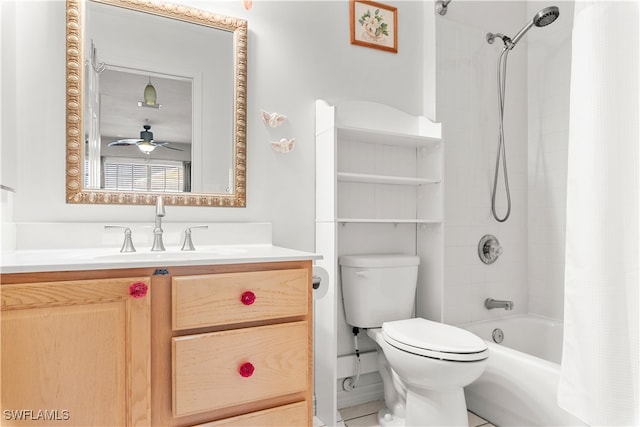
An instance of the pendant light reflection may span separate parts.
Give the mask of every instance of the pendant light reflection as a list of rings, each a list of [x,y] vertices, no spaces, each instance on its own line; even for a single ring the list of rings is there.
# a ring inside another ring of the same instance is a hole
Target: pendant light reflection
[[[139,101],[138,104],[139,107],[156,108],[156,109],[161,108],[162,105],[157,103],[157,92],[151,81],[149,76],[149,81],[144,90],[144,101]]]
[[[149,76],[149,81],[144,90],[144,101],[146,105],[155,105],[157,100],[157,93],[154,86],[153,86]]]

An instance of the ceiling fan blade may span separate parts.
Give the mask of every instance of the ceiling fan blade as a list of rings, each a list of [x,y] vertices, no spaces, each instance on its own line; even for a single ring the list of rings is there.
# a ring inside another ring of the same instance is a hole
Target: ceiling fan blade
[[[169,146],[170,142],[161,142],[153,141],[152,143],[157,146],[160,147],[166,148],[178,151],[185,151],[182,149],[176,148]]]
[[[165,145],[168,143],[163,143],[165,144],[155,144],[160,147],[169,149],[179,151],[185,151],[182,149],[176,148]]]
[[[123,139],[121,140],[117,140],[112,142],[107,145],[109,146],[118,146],[135,145],[142,141],[139,139]]]

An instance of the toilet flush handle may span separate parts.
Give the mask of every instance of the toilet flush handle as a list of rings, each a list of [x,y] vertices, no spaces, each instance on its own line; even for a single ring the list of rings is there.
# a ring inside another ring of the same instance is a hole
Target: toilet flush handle
[[[369,278],[368,270],[358,270],[360,271],[356,271],[355,275],[360,278],[367,279]]]

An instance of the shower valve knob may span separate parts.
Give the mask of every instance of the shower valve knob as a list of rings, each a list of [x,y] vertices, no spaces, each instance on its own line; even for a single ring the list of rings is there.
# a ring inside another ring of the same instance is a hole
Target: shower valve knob
[[[478,254],[482,262],[486,264],[490,264],[494,263],[503,252],[503,248],[500,244],[496,237],[491,235],[484,235],[480,241],[478,247]]]
[[[498,245],[488,245],[488,248],[486,249],[488,256],[495,256],[495,257],[499,256],[503,253],[503,249],[502,246]]]

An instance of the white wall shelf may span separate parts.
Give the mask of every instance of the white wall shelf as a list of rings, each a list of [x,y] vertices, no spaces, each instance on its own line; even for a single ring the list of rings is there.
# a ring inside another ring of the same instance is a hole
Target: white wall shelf
[[[444,153],[440,124],[419,116],[414,116],[385,105],[368,102],[348,102],[333,106],[322,100],[316,100],[316,218],[315,251],[324,257],[315,264],[327,270],[330,285],[325,297],[315,300],[315,316],[314,345],[323,351],[315,353],[315,388],[318,417],[328,425],[335,425],[338,402],[338,357],[354,353],[352,332],[344,316],[338,260],[341,255],[371,253],[403,253],[420,256],[416,309],[417,316],[440,321],[443,271],[443,177]],[[360,346],[361,352],[376,351],[375,343],[363,336]]]
[[[397,132],[376,130],[351,127],[336,127],[338,139],[345,140],[351,140],[359,142],[374,144],[411,147],[416,147],[437,148],[442,142],[440,137]]]
[[[353,182],[373,184],[407,185],[412,186],[416,186],[430,184],[436,184],[440,182],[438,179],[420,178],[397,176],[393,176],[369,174],[342,172],[338,172],[337,177],[338,181],[347,182]]]
[[[426,219],[404,219],[386,218],[382,219],[368,218],[337,218],[336,222],[345,224],[352,223],[389,224],[439,224],[443,221],[432,219],[434,220]]]

